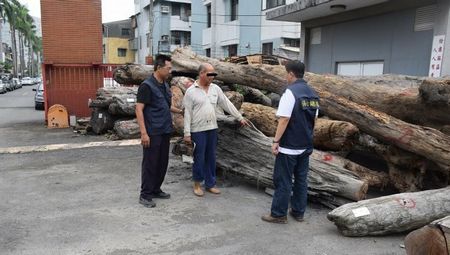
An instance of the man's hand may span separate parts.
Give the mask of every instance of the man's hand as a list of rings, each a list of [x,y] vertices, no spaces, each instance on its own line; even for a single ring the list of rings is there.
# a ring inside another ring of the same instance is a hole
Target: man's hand
[[[248,126],[250,126],[250,124],[246,119],[242,119],[240,122],[241,127]]]
[[[272,153],[273,155],[277,155],[279,153],[278,148],[279,150],[279,143],[273,143],[271,149],[272,149]]]
[[[141,134],[141,144],[144,148],[148,148],[150,145],[150,136],[149,138],[148,134]]]
[[[184,136],[184,141],[185,143],[190,145],[192,143],[191,138],[191,136]]]

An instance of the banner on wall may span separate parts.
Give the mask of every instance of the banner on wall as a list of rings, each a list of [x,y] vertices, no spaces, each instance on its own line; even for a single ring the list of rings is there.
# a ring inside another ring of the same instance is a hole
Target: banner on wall
[[[429,71],[429,76],[432,77],[440,77],[441,75],[442,63],[443,58],[444,50],[445,35],[435,35],[433,39],[430,64]]]

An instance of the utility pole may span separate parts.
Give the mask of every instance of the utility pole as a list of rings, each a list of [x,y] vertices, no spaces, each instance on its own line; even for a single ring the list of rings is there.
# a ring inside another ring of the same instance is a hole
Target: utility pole
[[[149,0],[149,32],[147,40],[148,40],[148,55],[146,59],[146,64],[153,64],[153,40],[153,22],[154,18],[153,13],[153,0]]]

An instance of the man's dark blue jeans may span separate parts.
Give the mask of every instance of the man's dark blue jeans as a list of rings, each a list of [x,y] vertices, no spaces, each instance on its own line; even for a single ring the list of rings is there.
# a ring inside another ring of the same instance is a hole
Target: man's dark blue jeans
[[[304,152],[300,155],[289,155],[281,153],[277,154],[274,168],[273,179],[275,190],[272,203],[271,212],[272,217],[282,217],[287,215],[289,203],[289,198],[291,201],[292,214],[296,217],[303,217],[307,203],[307,178],[309,167],[309,157],[312,152],[312,148]],[[292,182],[292,176],[294,176],[294,185]],[[290,195],[293,190],[293,196]]]

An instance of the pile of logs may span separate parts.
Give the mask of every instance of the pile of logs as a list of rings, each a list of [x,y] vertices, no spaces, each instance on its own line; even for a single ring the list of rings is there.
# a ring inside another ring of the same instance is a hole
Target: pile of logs
[[[433,79],[400,75],[389,75],[366,77],[347,77],[307,73],[304,77],[320,96],[321,116],[316,123],[314,143],[317,150],[312,154],[309,181],[309,194],[312,199],[333,208],[348,202],[364,200],[368,188],[382,191],[397,192],[411,192],[448,187],[450,178],[450,79]],[[229,117],[223,117],[219,125],[218,165],[223,169],[238,174],[260,186],[272,187],[273,157],[270,153],[270,142],[277,126],[275,94],[281,95],[286,87],[284,79],[286,74],[283,66],[261,64],[239,65],[197,55],[187,48],[179,48],[172,53],[173,76],[171,83],[174,105],[180,108],[184,92],[193,82],[199,65],[204,62],[212,63],[218,74],[217,83],[232,89],[226,94],[247,119],[251,120],[255,128],[238,128]],[[133,116],[137,87],[99,89],[96,100],[90,102],[94,112],[90,123],[98,133],[113,129],[123,138],[139,137],[138,128]],[[118,83],[138,85],[154,71],[151,66],[127,65],[117,69],[113,74]],[[183,117],[174,113],[173,118],[177,134],[182,135]],[[411,224],[416,229],[443,215],[437,214],[417,224]],[[330,213],[329,219],[341,222],[340,217]],[[422,201],[433,201],[433,197],[441,199],[436,193],[430,193],[432,197]],[[370,231],[363,230],[364,234],[378,234],[378,230]],[[376,221],[384,218],[381,214],[375,219],[368,219]],[[342,230],[350,228],[336,223]],[[379,201],[366,200],[374,204],[375,208]],[[373,207],[364,204],[371,211]],[[388,198],[394,202],[398,198]]]

